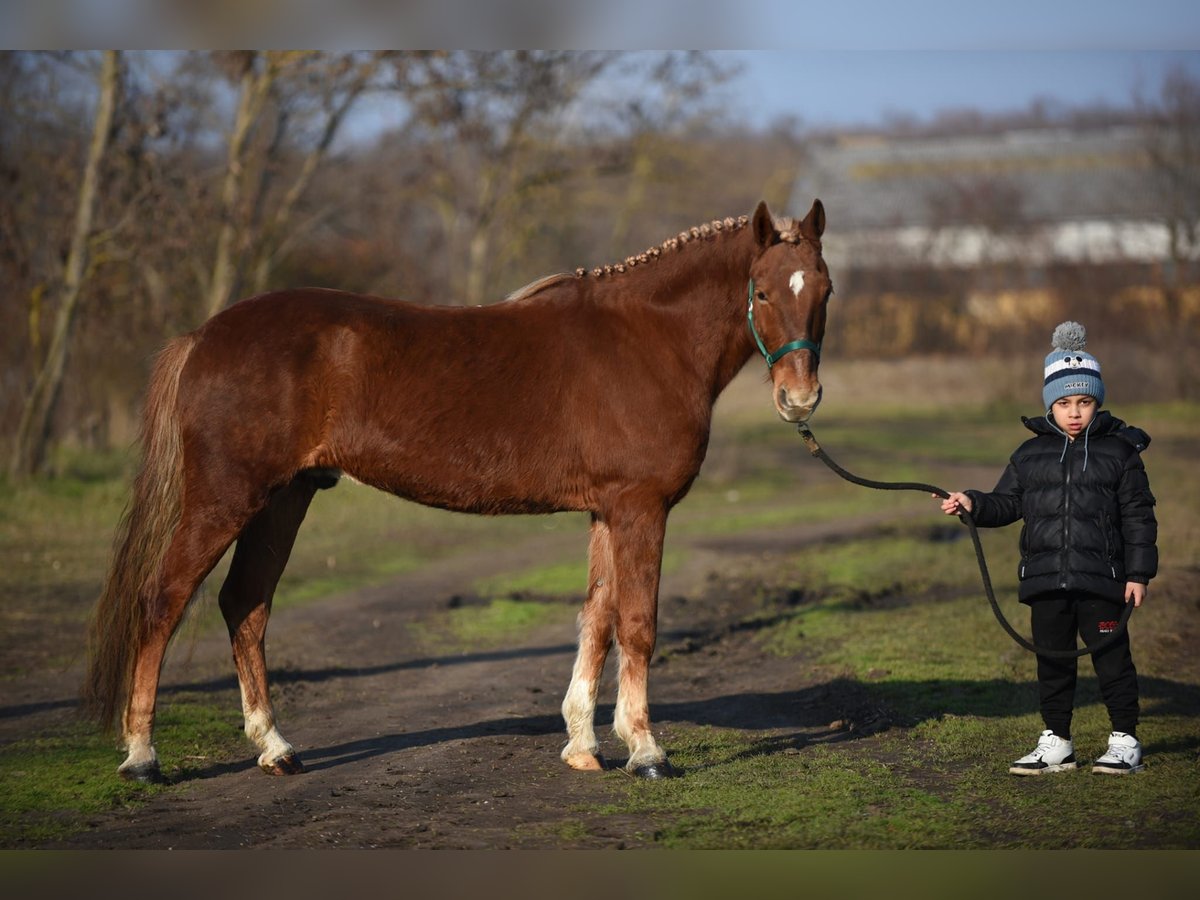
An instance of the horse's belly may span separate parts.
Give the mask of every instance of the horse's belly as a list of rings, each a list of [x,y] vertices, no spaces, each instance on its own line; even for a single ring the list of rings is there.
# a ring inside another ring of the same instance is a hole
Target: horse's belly
[[[345,474],[354,480],[372,486],[401,498],[428,506],[452,511],[487,515],[540,514],[583,509],[581,499],[567,491],[544,481],[529,480],[516,483],[497,483],[494,473],[457,473],[448,471],[435,474],[427,472],[389,473],[356,472],[353,465],[345,468]]]
[[[484,493],[469,491],[414,491],[409,488],[387,489],[398,497],[433,507],[459,512],[487,515],[543,514],[572,510],[580,508],[565,502],[521,496]]]

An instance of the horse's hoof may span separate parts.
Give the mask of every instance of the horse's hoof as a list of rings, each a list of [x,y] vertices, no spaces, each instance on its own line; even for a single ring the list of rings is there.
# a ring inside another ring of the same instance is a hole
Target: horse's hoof
[[[304,767],[298,756],[291,754],[269,762],[260,762],[260,767],[267,775],[282,776],[300,774],[304,772]]]
[[[659,762],[652,763],[636,767],[631,771],[634,776],[648,780],[657,780],[680,777],[681,773],[671,765],[669,761],[665,759]]]
[[[606,763],[603,756],[599,754],[585,753],[579,753],[566,758],[566,763],[573,769],[580,771],[604,771],[607,767]]]
[[[163,776],[157,762],[144,763],[118,769],[118,774],[123,780],[145,784],[154,785],[166,784],[166,780]]]

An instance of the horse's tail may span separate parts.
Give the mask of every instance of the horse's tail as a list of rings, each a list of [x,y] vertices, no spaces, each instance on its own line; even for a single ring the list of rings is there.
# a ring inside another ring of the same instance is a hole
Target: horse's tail
[[[180,375],[196,340],[190,335],[171,341],[157,357],[149,384],[142,420],[142,463],[134,483],[132,496],[115,535],[113,559],[108,577],[93,614],[88,633],[88,667],[82,691],[83,710],[109,730],[131,688],[138,651],[146,635],[147,611],[157,598],[164,556],[179,523],[182,504],[182,446],[177,400]]]

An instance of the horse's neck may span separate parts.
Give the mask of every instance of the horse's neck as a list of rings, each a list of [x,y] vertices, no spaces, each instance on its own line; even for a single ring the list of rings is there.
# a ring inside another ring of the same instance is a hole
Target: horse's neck
[[[740,370],[754,352],[746,323],[745,308],[749,271],[756,250],[751,229],[744,228],[705,239],[695,239],[653,262],[614,274],[589,274],[582,277],[597,279],[595,296],[600,306],[618,310],[641,332],[644,321],[649,339],[659,342],[658,350],[672,348],[685,358],[698,379],[697,388],[712,402]],[[553,289],[574,279],[560,279],[548,286]]]
[[[677,303],[692,333],[690,351],[696,356],[695,362],[707,379],[706,387],[714,400],[751,358],[753,347],[746,325],[745,307],[750,265],[753,259],[754,240],[750,229],[744,228],[735,233],[723,235],[712,245],[691,246],[682,251],[696,255],[695,268],[689,266],[684,269],[688,287],[682,290]]]

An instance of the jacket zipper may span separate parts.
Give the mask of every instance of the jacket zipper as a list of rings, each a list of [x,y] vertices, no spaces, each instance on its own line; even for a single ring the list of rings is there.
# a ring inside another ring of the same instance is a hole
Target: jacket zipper
[[[1065,472],[1063,539],[1063,545],[1061,556],[1060,587],[1064,589],[1068,588],[1069,574],[1068,570],[1069,558],[1070,524],[1071,510],[1071,474],[1073,451],[1073,442],[1069,442],[1067,452],[1064,458]]]
[[[1113,538],[1111,520],[1106,512],[1103,517],[1103,521],[1106,550],[1106,557],[1110,564],[1110,570],[1115,581],[1117,577],[1115,570],[1115,542]]]

